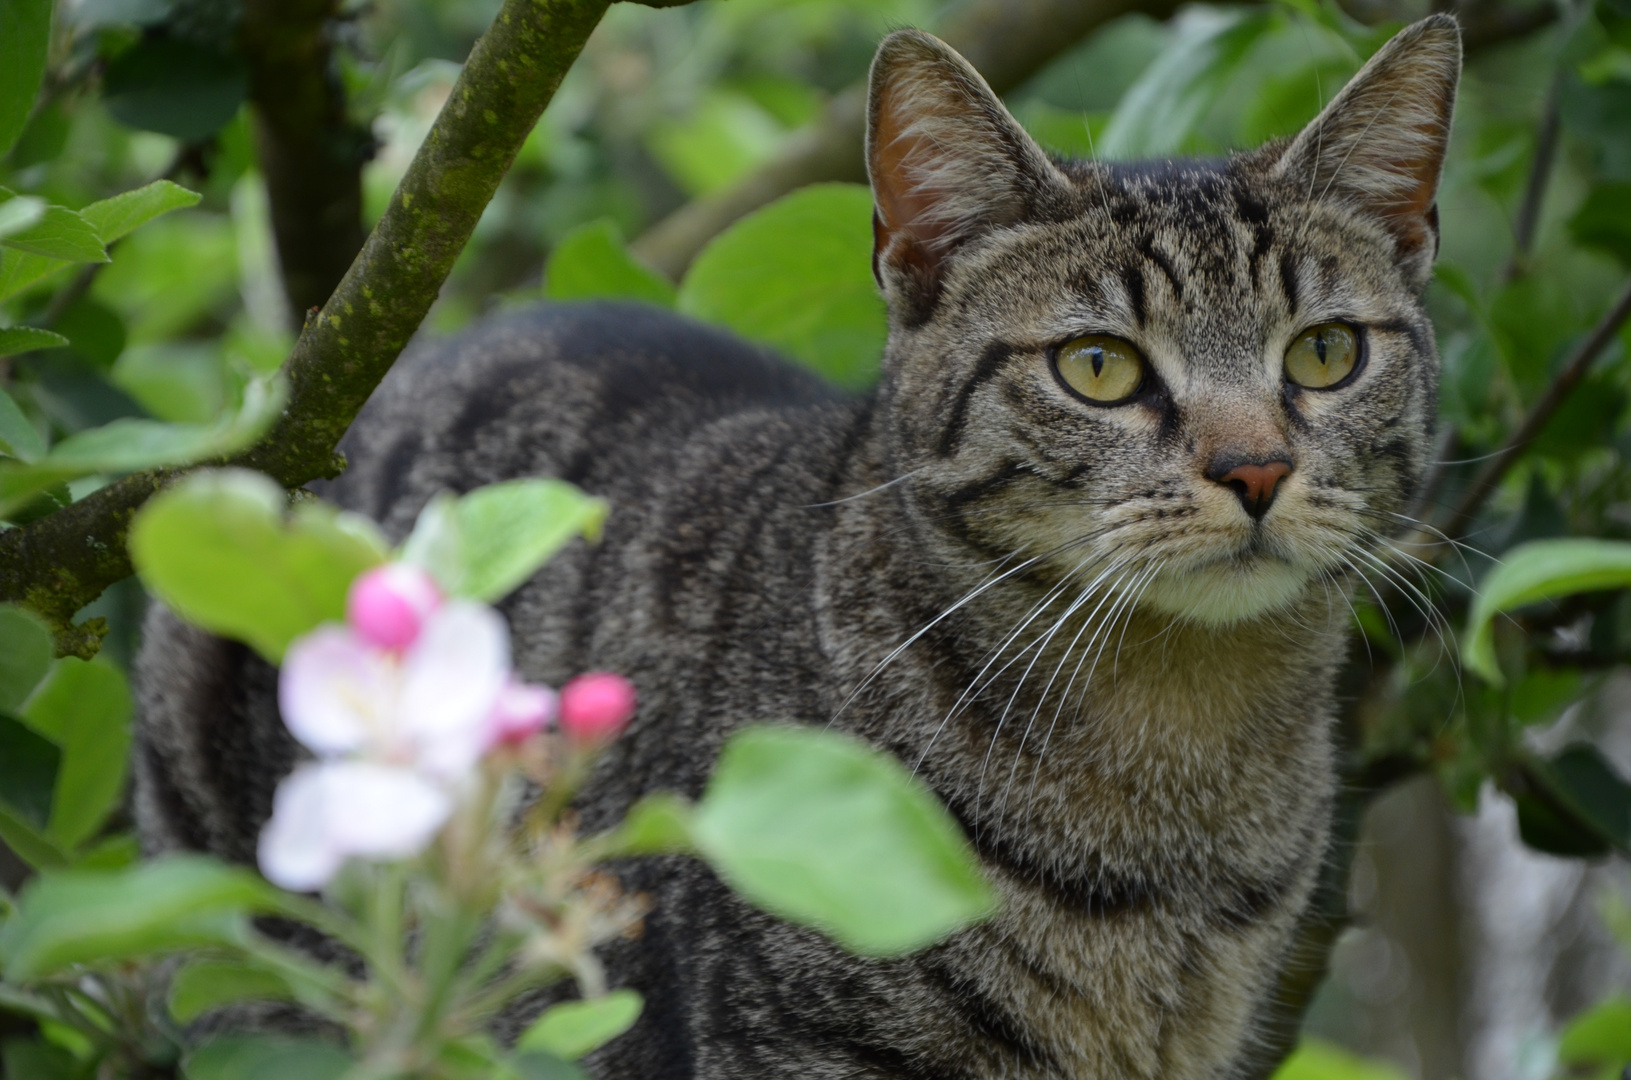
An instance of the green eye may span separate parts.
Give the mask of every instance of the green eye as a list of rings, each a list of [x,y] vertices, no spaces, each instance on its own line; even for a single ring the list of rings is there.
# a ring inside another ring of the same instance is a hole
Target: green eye
[[[1135,394],[1144,381],[1145,361],[1133,345],[1119,338],[1101,335],[1093,335],[1076,339],[1059,348],[1055,360],[1056,369],[1061,380],[1074,391],[1090,401],[1100,404],[1116,404]]]
[[[1327,388],[1343,380],[1354,370],[1359,354],[1358,341],[1354,330],[1345,324],[1333,322],[1319,325],[1305,331],[1295,339],[1285,354],[1284,365],[1285,376],[1292,384],[1315,389]]]

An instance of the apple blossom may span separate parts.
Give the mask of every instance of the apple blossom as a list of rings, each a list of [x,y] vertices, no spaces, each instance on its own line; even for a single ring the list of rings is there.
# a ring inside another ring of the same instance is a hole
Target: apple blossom
[[[635,711],[636,697],[632,684],[620,675],[603,672],[594,672],[577,676],[564,685],[560,694],[560,727],[568,736],[582,743],[597,744],[611,741],[620,733]]]
[[[441,605],[442,596],[435,582],[425,570],[409,563],[391,563],[365,572],[354,581],[348,593],[346,609],[348,623],[369,643],[388,649],[402,649],[412,644],[425,622]]]
[[[501,692],[489,721],[489,740],[492,745],[517,743],[545,729],[558,713],[558,694],[549,687],[522,683],[512,679]]]

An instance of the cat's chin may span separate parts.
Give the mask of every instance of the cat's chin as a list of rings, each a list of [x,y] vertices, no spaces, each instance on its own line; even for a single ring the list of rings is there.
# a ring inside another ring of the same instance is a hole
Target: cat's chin
[[[1301,567],[1278,559],[1254,558],[1242,561],[1232,560],[1207,563],[1195,568],[1159,573],[1140,599],[1140,605],[1170,615],[1218,628],[1288,609],[1304,594],[1313,574]]]

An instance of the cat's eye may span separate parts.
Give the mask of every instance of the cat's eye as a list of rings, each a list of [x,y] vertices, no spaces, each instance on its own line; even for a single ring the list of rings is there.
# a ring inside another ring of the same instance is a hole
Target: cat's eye
[[[1095,404],[1117,404],[1129,398],[1140,389],[1145,377],[1145,361],[1137,349],[1128,341],[1105,335],[1090,335],[1073,340],[1057,349],[1054,362],[1059,378],[1073,391]]]
[[[1354,370],[1360,355],[1359,343],[1355,330],[1347,324],[1332,321],[1306,330],[1293,341],[1285,354],[1284,369],[1286,379],[1296,385],[1313,389],[1329,388],[1346,379]]]

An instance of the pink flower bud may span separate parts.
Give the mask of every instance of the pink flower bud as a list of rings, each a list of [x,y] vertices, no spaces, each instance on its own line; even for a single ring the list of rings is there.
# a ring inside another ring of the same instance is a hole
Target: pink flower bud
[[[596,672],[578,676],[566,683],[560,693],[560,727],[572,740],[588,744],[608,743],[619,735],[635,711],[636,699],[634,687],[627,679],[614,673]]]
[[[435,583],[423,569],[407,563],[390,563],[367,571],[353,582],[347,597],[347,619],[363,640],[377,647],[396,650],[405,649],[416,640],[425,621],[441,605],[442,597]]]
[[[558,695],[550,687],[522,683],[512,678],[499,695],[489,722],[489,739],[491,745],[516,744],[544,729],[557,715]]]

